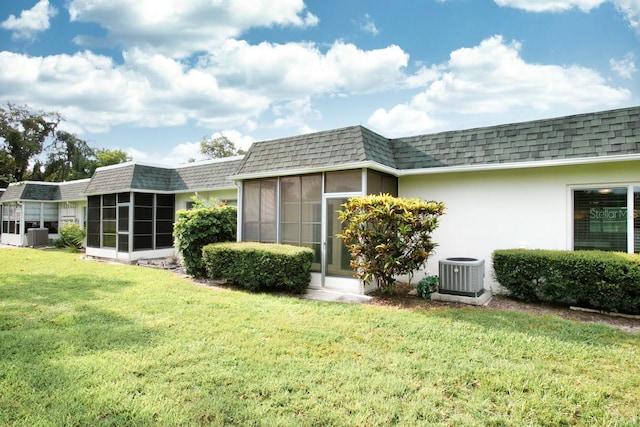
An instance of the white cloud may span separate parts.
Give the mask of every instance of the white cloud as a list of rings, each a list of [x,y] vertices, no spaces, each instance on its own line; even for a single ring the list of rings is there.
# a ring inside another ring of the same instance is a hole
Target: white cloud
[[[80,52],[73,55],[54,55],[46,57],[34,57],[8,52],[0,52],[0,86],[5,97],[17,103],[25,102],[36,108],[57,109],[75,126],[91,132],[107,131],[109,127],[121,124],[134,124],[148,127],[179,125],[192,121],[203,126],[218,126],[241,125],[249,118],[258,116],[269,107],[269,99],[235,88],[219,86],[215,76],[196,69],[191,69],[178,61],[158,55],[149,55],[137,50],[124,53],[125,62],[121,65],[114,64],[111,58],[87,52]]]
[[[200,152],[200,141],[196,142],[185,142],[177,145],[167,154],[143,152],[133,147],[129,147],[123,150],[136,161],[159,165],[174,166],[188,163],[193,160],[198,161],[207,160]],[[254,138],[235,129],[229,129],[213,133],[208,137],[215,138],[223,135],[233,142],[237,149],[247,150],[253,142],[255,142]]]
[[[379,34],[379,30],[376,25],[374,21],[369,14],[365,14],[361,20],[356,23],[359,29],[364,32],[375,36],[375,35]]]
[[[259,0],[240,0],[228,1],[214,0],[136,0],[73,0],[68,4],[71,21],[92,22],[99,24],[108,31],[107,40],[126,48],[137,47],[172,57],[187,57],[194,53],[210,51],[225,40],[237,37],[247,30],[257,27],[286,26],[304,27],[317,25],[319,19],[305,10],[304,0],[274,0],[267,2]],[[75,41],[81,44],[89,44],[93,41],[85,37],[78,37]]]
[[[50,26],[50,19],[56,15],[57,11],[54,7],[50,5],[48,0],[40,0],[34,7],[28,10],[23,10],[18,18],[14,15],[10,15],[4,22],[0,23],[0,27],[13,32],[12,39],[32,39],[38,33],[47,30]]]
[[[619,75],[624,78],[631,79],[633,74],[637,71],[635,64],[634,57],[633,53],[628,53],[622,60],[618,60],[611,58],[609,62],[611,70]]]
[[[566,11],[574,8],[578,8],[583,11],[587,12],[608,0],[494,0],[496,4],[502,7],[508,7],[521,9],[532,12],[557,12]]]
[[[636,32],[640,33],[640,1],[636,0],[611,0],[614,4],[618,10],[619,10],[624,14],[630,25]]]
[[[386,135],[392,137],[423,133],[427,130],[435,128],[441,125],[442,123],[430,116],[428,112],[407,104],[400,104],[395,106],[388,111],[383,109],[378,109],[372,114],[368,120],[368,124],[377,130],[382,132]]]
[[[459,49],[451,53],[449,62],[436,67],[442,74],[422,92],[412,97],[410,102],[399,105],[387,111],[378,109],[369,119],[369,124],[375,128],[393,133],[400,127],[403,114],[411,116],[415,128],[422,124],[422,131],[429,131],[438,121],[433,117],[451,112],[466,114],[493,114],[504,113],[517,108],[533,108],[542,111],[549,111],[556,107],[568,108],[579,111],[597,107],[615,106],[629,99],[631,95],[630,90],[608,86],[604,78],[594,70],[578,66],[565,67],[554,65],[534,64],[525,62],[520,56],[521,44],[514,42],[508,44],[498,35],[482,41],[477,47]]]
[[[588,12],[604,3],[612,3],[625,17],[631,26],[636,32],[640,33],[640,0],[494,0],[499,6],[516,8],[532,12],[560,12],[567,11],[574,8],[578,8],[584,12]]]
[[[250,45],[245,41],[229,40],[201,61],[200,68],[205,68],[217,76],[222,84],[237,86],[278,99],[301,98],[320,93],[368,93],[384,90],[395,86],[405,77],[402,70],[408,63],[408,55],[397,46],[366,51],[359,49],[354,45],[336,41],[324,55],[313,43],[298,43],[276,44],[264,42],[257,45]]]

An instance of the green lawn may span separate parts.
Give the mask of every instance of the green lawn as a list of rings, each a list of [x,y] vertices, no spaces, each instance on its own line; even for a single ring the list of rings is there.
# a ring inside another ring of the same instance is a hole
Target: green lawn
[[[199,287],[168,272],[147,268],[84,261],[76,254],[25,249],[0,249],[0,425],[36,426],[149,425],[329,426],[430,425],[484,426],[489,425],[640,425],[640,334],[629,334],[606,326],[576,323],[556,318],[480,309],[403,310],[386,307],[320,302]]]

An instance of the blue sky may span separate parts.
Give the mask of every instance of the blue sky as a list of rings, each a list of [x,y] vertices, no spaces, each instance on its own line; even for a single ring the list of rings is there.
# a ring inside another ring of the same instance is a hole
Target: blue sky
[[[199,157],[198,142],[204,137],[223,134],[245,149],[251,142],[359,124],[390,137],[428,133],[603,110],[640,104],[640,86],[636,63],[640,60],[640,0],[251,0],[0,0],[0,103],[26,104],[38,110],[56,110],[66,118],[64,127],[96,147],[125,149],[138,161],[161,164],[175,164]]]

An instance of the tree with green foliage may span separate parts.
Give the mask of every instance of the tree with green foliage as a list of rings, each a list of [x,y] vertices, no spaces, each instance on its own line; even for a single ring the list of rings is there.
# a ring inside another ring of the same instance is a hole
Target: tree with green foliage
[[[0,148],[3,152],[0,158],[0,173],[5,185],[9,182],[20,181],[30,178],[29,164],[45,150],[45,142],[54,135],[57,128],[62,119],[59,113],[53,112],[33,112],[28,106],[19,106],[9,103],[4,107],[0,107]],[[36,162],[34,166],[41,167],[40,163]]]
[[[244,150],[236,148],[234,143],[228,139],[224,134],[216,137],[203,138],[200,143],[200,152],[208,158],[211,159],[223,158],[246,154]]]
[[[9,103],[0,109],[0,188],[6,187],[8,183],[29,180],[59,182],[91,177],[97,167],[123,163],[132,159],[124,151],[117,149],[113,150],[103,149],[96,150],[90,147],[87,142],[68,132],[57,129],[63,118],[58,112],[33,111],[29,106],[19,106]]]
[[[132,160],[131,156],[130,156],[124,151],[120,149],[98,149],[95,153],[96,163],[95,167],[101,167],[113,165],[128,162]]]
[[[356,276],[364,281],[375,280],[382,292],[392,292],[397,277],[403,275],[411,275],[426,263],[437,244],[431,241],[431,233],[437,228],[439,217],[444,214],[444,203],[417,199],[396,198],[389,195],[371,195],[350,198],[343,206],[343,210],[338,212],[339,218],[343,225],[342,233],[337,235],[346,245],[352,257],[351,265]]]
[[[52,182],[59,182],[80,179],[90,177],[96,169],[96,161],[94,160],[95,152],[86,142],[75,135],[65,131],[57,131],[55,137],[53,144],[49,147],[47,160],[43,166],[43,179]]]

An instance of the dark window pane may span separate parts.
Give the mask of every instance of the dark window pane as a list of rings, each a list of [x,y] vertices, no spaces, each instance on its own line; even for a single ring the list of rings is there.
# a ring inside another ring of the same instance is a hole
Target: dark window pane
[[[114,194],[110,194],[106,195],[103,195],[103,206],[116,206],[116,195]]]
[[[106,221],[106,220],[102,222],[103,233],[116,233],[117,229],[116,228],[116,221]]]
[[[594,249],[618,251],[627,251],[627,224],[629,212],[627,205],[627,188],[601,188],[600,189],[574,190],[574,249]]]
[[[156,210],[156,219],[159,220],[169,220],[173,221],[173,220],[175,216],[174,209],[173,207],[158,207]]]
[[[153,223],[149,221],[134,221],[134,235],[139,235],[152,234],[153,230]]]
[[[153,206],[153,203],[154,195],[150,193],[135,193],[134,196],[134,204],[137,206]]]
[[[126,203],[130,202],[130,193],[126,192],[128,193],[119,193],[118,196],[118,203]]]
[[[94,208],[100,208],[101,204],[101,196],[89,196],[88,199],[88,205],[89,209]]]
[[[99,234],[100,232],[100,225],[101,225],[100,221],[87,221],[87,233],[92,233]]]
[[[100,215],[101,209],[99,208],[91,207],[87,209],[87,221],[93,221],[91,220],[99,221],[100,219]]]
[[[116,234],[103,234],[103,247],[114,248],[116,248]]]
[[[129,227],[129,207],[127,206],[120,206],[118,209],[118,216],[119,214],[118,223],[118,231],[128,231]]]
[[[156,196],[156,200],[157,206],[169,207],[173,208],[174,206],[175,200],[175,196],[171,194],[157,194]]]
[[[103,208],[103,220],[115,220],[116,218],[116,209],[115,207],[113,208]]]
[[[90,247],[95,248],[99,248],[100,246],[100,235],[98,234],[92,233],[88,233],[87,236],[87,246]]]
[[[383,193],[386,193],[391,195],[395,197],[398,197],[398,181],[397,177],[390,175],[384,175],[383,178]]]
[[[58,221],[44,221],[44,228],[47,228],[49,233],[52,234],[57,234],[58,232]]]
[[[173,231],[173,222],[171,221],[158,221],[156,224],[156,231],[158,234],[162,234],[166,233],[171,234]]]
[[[134,250],[146,250],[153,249],[152,245],[153,241],[152,237],[153,236],[150,235],[146,236],[134,236]]]
[[[158,234],[156,237],[156,249],[167,248],[169,248],[173,246],[173,238],[172,234]]]
[[[138,221],[141,220],[149,220],[149,221],[153,219],[153,208],[147,207],[137,207],[137,205],[134,209],[134,220]]]
[[[121,252],[127,252],[129,251],[128,244],[128,234],[119,234],[118,237],[118,251]]]
[[[40,222],[38,221],[25,221],[24,224],[26,230],[33,228],[40,228]]]

